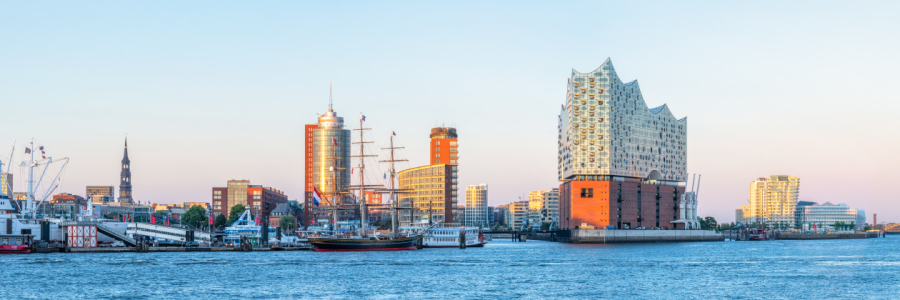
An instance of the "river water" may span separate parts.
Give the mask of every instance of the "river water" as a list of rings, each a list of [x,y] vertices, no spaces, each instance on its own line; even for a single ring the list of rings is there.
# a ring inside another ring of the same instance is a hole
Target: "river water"
[[[48,254],[0,255],[0,299],[66,299],[70,298],[129,299],[206,298],[217,299],[320,298],[343,299],[372,298],[426,298],[643,299],[900,299],[900,235],[885,238],[853,240],[726,242],[597,245],[579,245],[534,241],[519,244],[500,238],[483,248],[382,252],[239,252]]]

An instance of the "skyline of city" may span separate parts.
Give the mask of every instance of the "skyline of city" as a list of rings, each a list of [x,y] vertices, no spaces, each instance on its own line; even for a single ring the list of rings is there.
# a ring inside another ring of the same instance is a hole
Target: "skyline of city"
[[[45,16],[3,14],[5,22],[16,22],[21,30],[0,29],[0,34],[21,47],[0,49],[0,98],[4,99],[7,125],[0,139],[0,157],[6,157],[13,140],[18,138],[15,163],[21,161],[25,140],[34,136],[52,157],[72,158],[59,192],[81,194],[86,186],[118,186],[123,135],[130,132],[135,201],[169,203],[209,200],[209,189],[231,179],[246,179],[282,188],[290,199],[303,200],[303,127],[327,110],[327,82],[335,81],[334,110],[353,121],[363,111],[378,149],[385,144],[391,131],[397,132],[397,144],[408,148],[399,155],[411,161],[397,171],[428,164],[428,130],[445,124],[460,131],[460,187],[485,183],[490,185],[489,206],[511,203],[524,193],[558,187],[556,156],[556,121],[565,93],[562,80],[573,70],[593,70],[609,56],[615,61],[625,82],[640,78],[649,107],[671,104],[675,118],[690,117],[688,174],[704,174],[699,213],[729,222],[736,207],[747,205],[747,185],[757,177],[787,173],[804,179],[801,201],[848,203],[888,222],[900,220],[900,206],[889,189],[892,170],[900,161],[888,151],[898,144],[890,112],[897,108],[894,68],[898,62],[886,59],[899,48],[896,41],[877,40],[878,35],[897,30],[897,23],[885,23],[885,10],[854,16],[837,13],[855,6],[810,9],[795,22],[782,17],[797,7],[789,3],[783,12],[753,10],[730,16],[736,20],[714,30],[661,13],[667,9],[698,17],[718,8],[696,12],[666,4],[644,10],[622,3],[628,13],[610,18],[622,25],[598,42],[564,22],[568,13],[548,5],[529,5],[520,18],[506,15],[502,21],[475,20],[474,24],[456,24],[444,16],[424,30],[438,30],[437,37],[420,36],[421,31],[397,31],[415,20],[405,19],[379,27],[387,40],[408,39],[420,41],[392,55],[390,43],[369,39],[349,43],[329,37],[344,33],[359,37],[372,31],[339,25],[319,34],[285,41],[259,32],[308,26],[321,18],[287,23],[262,23],[243,31],[239,28],[212,29],[176,18],[173,25],[149,25],[144,18],[122,22],[139,32],[155,36],[167,46],[182,43],[189,46],[182,52],[141,50],[140,38],[111,29],[94,28],[110,18],[79,7],[62,8],[98,19],[63,30],[27,25],[53,18],[72,20],[69,14],[52,10]],[[570,40],[588,44],[589,50],[537,44],[546,39],[567,45]],[[258,45],[214,51],[231,37]],[[56,48],[64,41],[72,51],[29,56],[27,51]],[[214,10],[210,21],[220,26],[234,11]],[[799,42],[790,39],[793,33],[806,31],[808,25],[821,30]],[[367,43],[374,45],[358,57],[347,57],[349,48]],[[775,17],[771,25],[749,24],[759,15]],[[319,43],[338,50],[334,55],[310,48]],[[547,9],[544,18],[528,19],[529,11]],[[180,24],[186,32],[158,38]],[[410,75],[409,69],[434,69],[426,75]],[[866,55],[846,56],[864,44]],[[877,103],[877,110],[847,103]],[[698,41],[692,31],[702,31],[709,39]],[[485,4],[485,13],[500,9],[498,4]],[[508,25],[534,20],[522,30]],[[650,32],[639,40],[628,35],[640,31]],[[209,45],[186,40],[205,36]],[[153,10],[150,17],[178,13]],[[453,6],[449,14],[458,17],[464,12]],[[25,178],[13,167],[14,180]],[[669,44],[670,54],[657,50]],[[541,37],[528,40],[526,32]],[[343,13],[360,16],[355,9]],[[860,191],[852,186],[872,186]],[[668,21],[672,28],[659,30]]]

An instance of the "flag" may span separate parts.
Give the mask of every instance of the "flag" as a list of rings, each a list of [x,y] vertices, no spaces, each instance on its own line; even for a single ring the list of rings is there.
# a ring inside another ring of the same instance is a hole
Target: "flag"
[[[388,178],[387,177],[385,172],[384,175],[384,179]]]
[[[353,174],[354,168],[351,168],[351,176]]]
[[[367,118],[363,115],[360,116],[362,116],[361,119],[363,121],[367,120],[365,119]]]
[[[318,207],[322,199],[320,194],[316,187],[314,187],[313,200],[315,205]]]
[[[336,145],[334,146],[338,145],[337,142],[336,138],[333,138],[333,145]]]
[[[255,224],[257,225],[261,225],[261,219],[258,215],[255,220]]]
[[[156,223],[155,216],[153,215],[150,216],[151,222],[153,224],[155,224]]]
[[[43,151],[45,149],[43,148],[45,147],[41,146],[40,145],[39,150]]]
[[[393,130],[392,132],[393,136],[396,136],[396,134]]]
[[[31,149],[27,147],[25,149],[25,154],[27,154],[31,153]]]
[[[210,213],[209,218],[209,225],[213,225],[214,221],[214,219],[212,215]]]

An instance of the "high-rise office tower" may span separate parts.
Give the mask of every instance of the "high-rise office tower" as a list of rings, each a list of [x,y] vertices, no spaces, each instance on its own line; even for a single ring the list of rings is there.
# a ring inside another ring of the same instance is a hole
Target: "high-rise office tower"
[[[338,116],[329,104],[329,109],[327,113],[319,117],[317,126],[312,131],[312,178],[310,192],[314,188],[327,198],[326,203],[320,203],[323,207],[317,209],[311,197],[307,197],[305,208],[312,214],[305,218],[308,226],[320,219],[329,219],[331,210],[324,207],[331,205],[330,201],[334,198],[338,205],[346,204],[346,198],[341,194],[350,183],[350,147],[351,143],[350,130],[344,129],[343,118]],[[307,162],[310,157],[307,152]],[[338,185],[334,184],[336,178]]]
[[[458,165],[458,149],[456,129],[451,127],[437,127],[431,129],[431,134],[430,157],[431,165],[441,164]]]
[[[797,223],[795,212],[796,206],[798,205],[800,181],[798,177],[786,175],[773,175],[768,178],[761,177],[750,183],[749,204],[742,207],[744,223],[753,224],[782,225],[788,227],[794,227]]]
[[[560,229],[576,229],[582,225],[597,227],[615,226],[619,228],[652,227],[677,227],[671,222],[677,219],[677,201],[684,192],[683,182],[686,178],[686,137],[687,129],[686,118],[677,119],[670,111],[667,105],[649,108],[642,95],[637,81],[622,82],[608,58],[598,69],[585,73],[573,71],[568,83],[567,96],[559,117],[558,133],[558,176],[562,183],[559,190],[560,204],[559,214]]]
[[[314,205],[313,201],[314,183],[313,169],[314,161],[314,141],[313,134],[316,128],[318,130],[318,124],[306,124],[304,127],[304,176],[304,207],[308,209],[303,210],[302,226],[306,227],[314,223],[313,216],[310,204]]]
[[[121,161],[120,184],[120,188],[119,186],[120,194],[118,200],[118,202],[126,204],[130,204],[134,203],[132,195],[132,187],[130,165],[130,160],[128,156],[127,141],[127,137],[125,141],[123,160]]]
[[[466,210],[465,211],[465,226],[488,226],[490,223],[488,217],[489,213],[487,203],[488,205],[488,185],[483,183],[478,185],[471,185],[466,188],[465,195]]]

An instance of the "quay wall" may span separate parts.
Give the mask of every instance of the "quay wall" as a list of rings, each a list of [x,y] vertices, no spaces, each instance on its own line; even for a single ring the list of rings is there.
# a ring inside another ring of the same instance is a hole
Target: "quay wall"
[[[202,247],[196,248],[174,247],[152,247],[147,250],[147,252],[194,252],[225,251],[234,251],[239,252],[240,248],[230,247]],[[81,248],[69,248],[67,249],[69,253],[105,253],[128,252],[136,252],[135,247],[85,247]],[[288,251],[309,250],[309,247],[287,247],[276,249],[261,247],[251,249],[254,251],[271,251],[275,250],[284,251]]]
[[[593,230],[581,230],[561,231],[557,237],[557,241],[569,243],[598,243],[602,244],[619,243],[647,243],[670,242],[693,242],[716,241],[724,241],[725,237],[721,234],[710,230],[625,230],[617,229],[613,230],[601,229],[595,229]]]
[[[829,234],[818,234],[796,233],[778,233],[769,237],[772,239],[785,240],[819,240],[842,239],[854,239],[877,238],[878,234],[873,233],[860,232],[862,233],[851,233]]]

